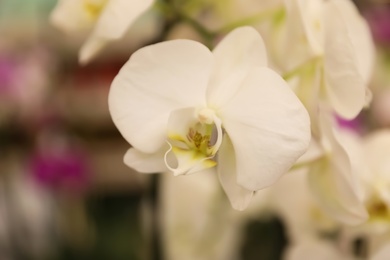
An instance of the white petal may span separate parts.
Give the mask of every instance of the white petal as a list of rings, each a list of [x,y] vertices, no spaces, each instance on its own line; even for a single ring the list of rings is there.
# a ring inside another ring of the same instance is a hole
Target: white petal
[[[139,172],[144,173],[156,173],[167,172],[168,168],[166,167],[164,159],[164,155],[169,146],[167,146],[157,152],[152,154],[147,154],[139,151],[131,147],[126,153],[124,157],[124,163],[128,166],[134,169]]]
[[[98,20],[92,37],[98,37],[108,39],[117,39],[121,37],[127,30],[131,24],[153,4],[154,0],[109,0]]]
[[[53,10],[50,16],[50,21],[54,26],[67,33],[83,32],[92,28],[96,21],[90,17],[88,13],[85,9],[85,5],[84,1],[76,0],[59,0],[56,6]]]
[[[209,104],[213,107],[219,107],[225,103],[234,96],[239,86],[253,67],[258,66],[267,66],[267,56],[264,43],[259,33],[254,29],[250,27],[241,27],[229,33],[217,46],[213,51],[214,56],[216,61],[207,95]]]
[[[331,105],[338,114],[343,117],[349,119],[356,117],[365,104],[366,88],[366,81],[365,76],[361,73],[359,56],[361,51],[366,52],[365,50],[357,50],[353,42],[366,39],[357,39],[349,29],[347,20],[341,6],[334,3],[339,1],[331,1],[327,2],[324,15],[325,39],[325,50],[324,59],[325,81],[326,93]],[[355,22],[355,19],[349,22]],[[358,20],[357,22],[362,22]]]
[[[385,246],[383,246],[374,254],[373,254],[372,258],[369,259],[374,260],[388,260],[390,255],[390,244],[385,244]]]
[[[320,158],[322,156],[324,156],[324,151],[323,149],[314,138],[311,138],[311,139],[308,150],[297,160],[298,165],[299,164],[305,164]]]
[[[284,2],[289,10],[289,15],[293,15],[290,20],[286,21],[289,23],[290,29],[292,24],[296,24],[296,33],[300,33],[303,29],[304,35],[294,35],[298,38],[293,39],[299,42],[302,44],[293,44],[296,45],[301,45],[307,41],[309,47],[310,54],[315,55],[321,55],[323,52],[323,38],[322,17],[323,0],[288,0]],[[301,23],[301,29],[298,31],[297,23]],[[305,41],[299,38],[299,36],[304,37]],[[287,44],[292,44],[289,40]]]
[[[355,225],[363,223],[368,217],[367,213],[358,200],[357,196],[346,175],[351,172],[349,168],[348,161],[342,164],[342,160],[346,158],[344,156],[337,162],[332,162],[326,159],[318,161],[311,166],[308,176],[309,181],[312,191],[322,208],[335,219],[349,225]],[[351,201],[351,205],[347,203]]]
[[[380,199],[390,207],[390,162],[389,158],[390,150],[390,131],[387,129],[383,129],[372,133],[366,137],[364,144],[364,155],[369,167],[363,176],[363,179],[368,187],[372,187],[374,191]]]
[[[361,198],[360,190],[358,184],[358,173],[353,171],[350,155],[346,151],[344,147],[340,145],[340,141],[336,139],[335,130],[332,126],[332,122],[328,119],[328,115],[320,115],[321,119],[321,128],[328,141],[331,148],[330,154],[326,156],[322,159],[312,164],[308,176],[310,185],[313,192],[323,209],[336,219],[344,223],[351,225],[357,225],[367,220],[368,215]]]
[[[293,165],[298,158],[307,150],[310,140],[310,123],[308,114],[304,107],[285,81],[273,71],[267,68],[255,68],[248,76],[233,99],[223,107],[219,113],[223,125],[233,144],[236,154],[238,183],[246,189],[254,191],[264,188],[272,184]]]
[[[137,149],[146,153],[156,152],[165,142],[167,134],[167,123],[170,114],[173,110],[192,106],[196,107],[205,106],[205,93],[213,61],[213,57],[210,51],[204,46],[196,42],[185,40],[176,40],[161,43],[143,48],[137,51],[124,66],[114,80],[111,87],[109,97],[109,107],[111,115],[115,124],[125,139]]]
[[[334,245],[329,242],[325,240],[321,240],[316,238],[309,238],[302,241],[299,241],[288,248],[287,253],[284,259],[289,260],[307,260],[311,259],[320,260],[347,260],[337,249]]]
[[[310,25],[308,23],[312,15],[312,3],[316,4],[319,1],[313,0],[284,0],[284,3],[286,11],[286,17],[284,22],[278,27],[281,33],[280,33],[278,38],[274,38],[274,41],[270,43],[269,48],[277,48],[272,53],[277,56],[277,62],[278,68],[282,68],[283,71],[290,71],[303,64],[309,60],[315,54],[317,55],[319,51],[318,41],[314,36],[310,29]],[[276,35],[277,30],[271,32]]]
[[[316,232],[325,233],[333,232],[338,229],[339,223],[330,218],[318,205],[314,199],[309,188],[307,180],[307,168],[300,168],[299,170],[291,171],[285,175],[274,185],[270,189],[273,193],[272,200],[273,206],[283,220],[290,239],[293,241],[300,240],[318,233]]]
[[[371,178],[373,177],[381,180],[379,182],[390,184],[390,158],[389,160],[390,152],[390,131],[387,129],[374,132],[367,136],[364,143],[365,153],[368,164],[369,163]]]
[[[220,205],[227,202],[220,200],[220,192],[215,172],[214,174],[206,173],[202,173],[194,175],[173,177],[171,174],[164,174],[162,177],[158,195],[159,201],[159,221],[161,224],[162,245],[164,246],[164,258],[171,260],[217,259],[225,259],[223,258],[208,258],[211,254],[203,252],[203,245],[207,244],[212,252],[220,251],[220,247],[225,249],[223,239],[214,239],[215,234],[219,238],[221,232],[224,239],[226,234],[223,223],[222,230],[213,232],[213,238],[211,244],[207,243],[210,232],[204,232],[209,229],[211,223],[219,222],[220,225],[219,210]]]
[[[189,108],[185,108],[172,111],[169,117],[167,124],[167,134],[169,138],[175,140],[184,142],[188,142],[187,137],[190,128],[194,126],[195,124],[199,122],[199,121],[196,117],[196,113],[197,109],[193,107]]]
[[[126,32],[132,23],[141,15],[153,4],[154,0],[109,0],[98,19],[94,29],[87,41],[83,46],[80,52],[80,58],[79,56],[80,63],[84,64],[90,61],[105,45],[109,41],[121,38]]]
[[[368,25],[366,21],[360,14],[358,10],[352,1],[346,0],[332,0],[330,4],[334,5],[334,8],[338,9],[344,19],[348,34],[351,39],[353,48],[351,51],[353,51],[357,61],[358,70],[364,81],[367,84],[371,77],[372,72],[374,63],[375,49],[372,36]]]
[[[222,142],[218,155],[218,163],[217,170],[220,182],[225,192],[226,193],[233,208],[237,210],[243,210],[247,208],[253,196],[254,192],[246,189],[237,184],[237,173],[236,160],[233,146],[228,136],[225,135]]]
[[[82,65],[86,64],[94,57],[105,47],[108,42],[107,40],[103,38],[93,37],[89,37],[82,47],[81,47],[79,55],[79,61]]]

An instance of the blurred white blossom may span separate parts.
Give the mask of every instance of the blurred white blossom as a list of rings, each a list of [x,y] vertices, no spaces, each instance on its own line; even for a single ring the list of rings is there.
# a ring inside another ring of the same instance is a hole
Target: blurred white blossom
[[[211,259],[218,260],[238,260],[238,256],[241,234],[242,223],[247,219],[243,216],[239,215],[244,213],[233,210],[224,196],[222,191],[218,185],[218,177],[208,172],[199,173],[199,174],[183,177],[175,177],[170,174],[164,174],[162,180],[160,198],[161,202],[160,207],[162,230],[165,259],[178,260],[184,259],[193,260]]]
[[[110,41],[116,40],[122,37],[133,22],[149,8],[153,5],[154,0],[60,0],[51,15],[51,20],[54,25],[69,34],[80,32],[87,32],[92,30],[88,38],[80,50],[79,59],[81,63],[87,63]]]
[[[290,77],[299,76],[302,83],[297,86],[296,93],[314,116],[318,108],[318,101],[327,104],[340,116],[350,119],[354,118],[370,100],[370,93],[367,87],[372,73],[374,57],[374,48],[371,35],[367,24],[351,0],[285,0],[285,13],[273,22],[272,29],[267,31],[271,52],[275,60],[275,64]]]

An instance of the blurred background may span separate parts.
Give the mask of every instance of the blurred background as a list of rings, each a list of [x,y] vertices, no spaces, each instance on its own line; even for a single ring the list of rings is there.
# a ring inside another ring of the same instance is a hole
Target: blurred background
[[[86,36],[67,37],[48,23],[49,14],[56,4],[56,0],[0,0],[0,260],[44,259],[65,259],[69,260],[100,259],[179,259],[186,260],[191,258],[170,256],[172,246],[185,248],[184,242],[192,243],[188,234],[183,235],[185,228],[178,228],[178,233],[163,229],[177,224],[175,204],[168,202],[181,196],[180,191],[162,194],[162,189],[170,188],[170,181],[162,181],[162,176],[140,175],[123,164],[122,158],[129,146],[116,129],[111,121],[107,105],[107,96],[111,81],[132,52],[145,45],[167,39],[183,37],[198,39],[194,32],[177,22],[161,17],[155,10],[151,10],[140,18],[122,41],[111,44],[96,60],[85,66],[80,66],[77,59],[78,51]],[[265,210],[255,209],[245,217],[230,212],[220,218],[229,220],[224,225],[236,228],[212,231],[220,236],[215,251],[225,252],[232,259],[281,259],[283,249],[288,243],[282,221]],[[377,66],[371,88],[375,94],[371,108],[363,112],[354,127],[363,132],[373,128],[390,127],[390,5],[385,0],[356,1],[364,17],[368,19],[378,49]],[[191,226],[205,218],[200,207],[186,224]],[[207,21],[212,5],[206,5],[196,17]],[[182,211],[200,202],[190,200],[178,203],[183,203]],[[184,244],[167,242],[171,236],[179,237]],[[206,194],[216,192],[209,187],[201,187],[201,193]],[[229,259],[221,254],[213,258],[201,257],[192,259]],[[214,215],[215,211],[208,209],[207,214]],[[206,197],[200,200],[210,200]]]

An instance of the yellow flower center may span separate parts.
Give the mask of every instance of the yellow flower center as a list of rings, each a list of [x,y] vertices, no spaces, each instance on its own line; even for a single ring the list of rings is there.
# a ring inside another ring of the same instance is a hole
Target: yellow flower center
[[[214,158],[221,144],[223,132],[222,130],[221,121],[212,109],[203,108],[201,109],[188,109],[176,112],[176,114],[171,115],[171,119],[168,124],[168,142],[170,148],[165,155],[165,161],[168,168],[176,175],[192,173],[198,171],[213,167],[217,164]],[[176,163],[174,163],[167,157],[171,157],[174,156]]]

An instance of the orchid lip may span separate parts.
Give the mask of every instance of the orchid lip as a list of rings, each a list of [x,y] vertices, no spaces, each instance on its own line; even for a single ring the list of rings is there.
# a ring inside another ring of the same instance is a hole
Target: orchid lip
[[[172,112],[171,119],[168,124],[168,143],[170,148],[165,154],[164,158],[166,165],[175,175],[188,174],[213,167],[217,164],[214,158],[221,144],[223,131],[222,130],[221,121],[216,115],[214,110],[207,108],[198,109],[189,108]],[[176,162],[173,164],[172,155]]]

